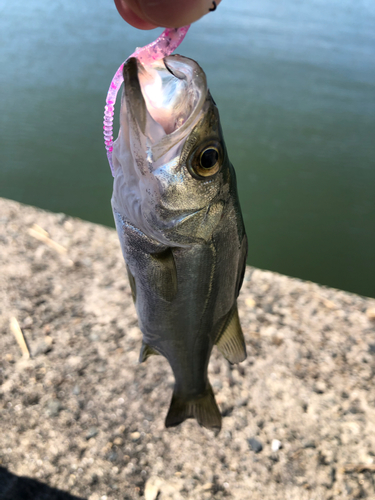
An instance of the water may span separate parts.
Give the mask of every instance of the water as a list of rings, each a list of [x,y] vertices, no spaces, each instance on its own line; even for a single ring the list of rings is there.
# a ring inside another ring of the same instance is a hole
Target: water
[[[372,0],[285,0],[276,3],[272,0],[224,0],[215,12],[193,26],[179,52],[198,61],[205,70],[211,91],[219,107],[229,155],[237,170],[240,196],[249,239],[249,264],[375,297],[375,5]],[[32,0],[28,2],[0,0],[0,196],[113,226],[110,202],[112,180],[102,141],[102,116],[106,90],[117,67],[135,48],[151,41],[161,30],[142,32],[125,25],[110,0],[54,1]]]

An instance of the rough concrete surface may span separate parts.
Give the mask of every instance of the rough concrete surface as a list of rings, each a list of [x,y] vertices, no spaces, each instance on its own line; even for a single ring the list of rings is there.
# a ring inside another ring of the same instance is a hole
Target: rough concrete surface
[[[138,365],[141,337],[117,237],[112,229],[0,199],[0,500],[56,499],[117,500],[144,498],[148,500],[212,499],[313,500],[375,498],[375,300],[248,267],[238,305],[248,350],[247,361],[231,367],[215,349],[209,367],[209,376],[224,418],[222,432],[216,437],[191,419],[175,429],[163,428],[173,386],[173,376],[166,360],[156,355]],[[31,351],[31,359],[23,356],[10,322],[15,317]]]

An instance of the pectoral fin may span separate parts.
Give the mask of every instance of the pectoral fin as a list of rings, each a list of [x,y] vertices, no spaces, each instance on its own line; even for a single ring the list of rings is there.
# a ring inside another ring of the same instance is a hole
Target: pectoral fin
[[[153,348],[147,344],[143,342],[142,341],[142,345],[139,358],[139,363],[141,363],[145,361],[152,355],[159,355],[159,353]]]
[[[220,351],[229,362],[235,364],[243,361],[247,358],[245,341],[241,327],[238,314],[237,304],[236,303],[229,313],[222,329],[215,343]]]
[[[115,221],[121,244],[125,260],[127,263],[129,280],[132,290],[133,298],[137,299],[138,292],[137,287],[146,288],[167,302],[171,302],[177,294],[177,275],[176,266],[174,258],[173,249],[164,245],[149,237],[129,222],[118,212],[114,209]]]
[[[150,254],[152,265],[150,266],[149,273],[150,282],[152,286],[156,291],[160,297],[168,302],[171,302],[177,294],[177,273],[173,253],[171,248],[167,248],[166,250],[158,253]]]
[[[132,296],[134,304],[136,301],[136,287],[135,280],[127,264],[126,265],[126,266],[129,282],[131,289]]]
[[[212,388],[210,384],[202,395],[190,400],[186,400],[178,396],[174,392],[168,413],[165,422],[165,427],[172,427],[178,425],[189,418],[195,418],[201,426],[214,430],[218,433],[220,431],[222,418],[213,393]]]

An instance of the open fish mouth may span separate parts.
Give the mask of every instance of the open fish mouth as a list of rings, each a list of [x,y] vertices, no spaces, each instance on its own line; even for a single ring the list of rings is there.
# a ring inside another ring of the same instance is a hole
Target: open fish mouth
[[[207,94],[207,86],[205,74],[198,64],[194,60],[177,55],[171,55],[144,66],[137,58],[130,58],[126,63],[123,70],[124,82],[124,94],[127,112],[130,119],[130,126],[138,129],[148,140],[148,145],[152,147],[153,161],[157,159],[188,135],[199,116],[204,104]]]

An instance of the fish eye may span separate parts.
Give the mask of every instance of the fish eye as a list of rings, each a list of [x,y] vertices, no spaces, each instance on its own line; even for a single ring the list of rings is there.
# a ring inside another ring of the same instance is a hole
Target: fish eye
[[[216,148],[207,148],[201,153],[200,160],[200,166],[204,169],[209,170],[207,169],[212,169],[216,164],[217,163],[219,158],[219,154]]]
[[[219,170],[223,159],[223,155],[222,148],[219,142],[215,141],[207,146],[207,143],[202,147],[195,151],[192,157],[191,168],[190,170],[194,177],[196,177],[199,179],[210,177],[216,174]]]

